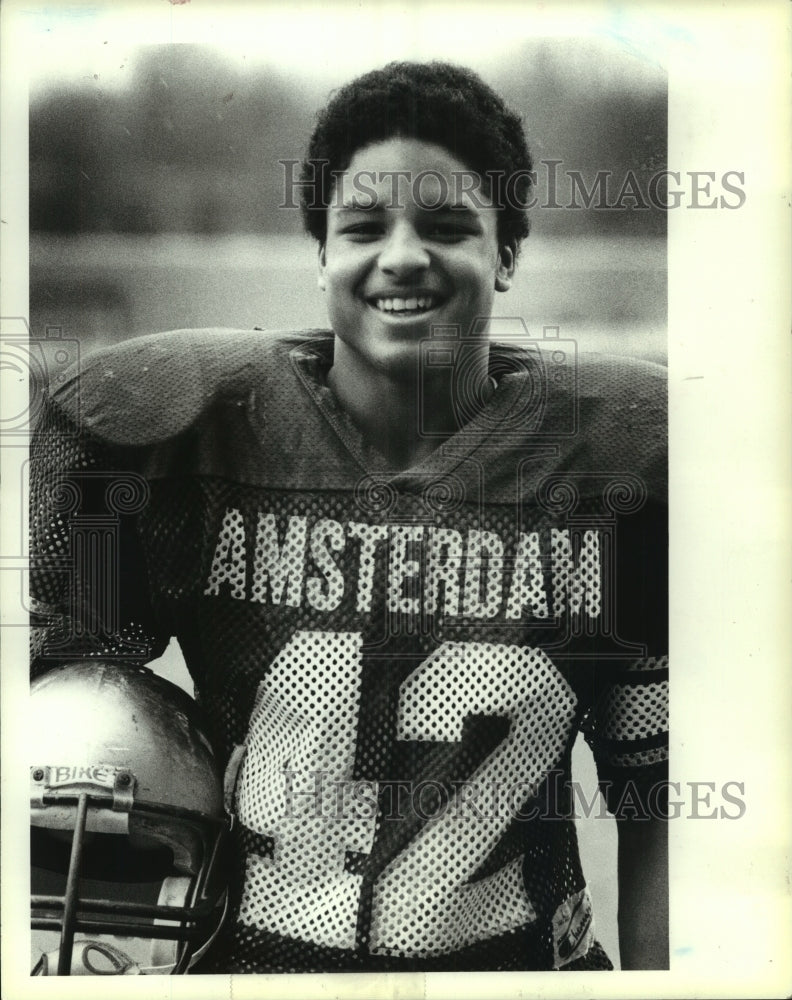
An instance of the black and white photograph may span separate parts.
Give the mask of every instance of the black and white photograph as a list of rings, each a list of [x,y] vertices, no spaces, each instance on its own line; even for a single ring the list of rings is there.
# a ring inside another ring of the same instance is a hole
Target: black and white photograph
[[[3,844],[4,996],[107,996],[108,976],[136,977],[128,995],[205,996],[786,996],[791,992],[788,680],[789,426],[788,268],[789,248],[788,54],[789,14],[777,3],[683,16],[676,6],[234,5],[147,1],[140,4],[9,5],[3,23],[3,606]],[[764,515],[748,545],[746,503]],[[754,258],[759,236],[773,269]]]

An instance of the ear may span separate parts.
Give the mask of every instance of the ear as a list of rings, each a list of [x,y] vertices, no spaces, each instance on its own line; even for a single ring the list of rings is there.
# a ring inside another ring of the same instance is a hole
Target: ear
[[[495,280],[495,287],[496,291],[503,292],[507,291],[511,286],[513,276],[515,268],[516,256],[514,248],[510,245],[503,245],[499,250]]]
[[[319,247],[318,260],[318,278],[317,280],[318,286],[323,292],[326,287],[325,269],[326,271],[326,248],[323,242]]]

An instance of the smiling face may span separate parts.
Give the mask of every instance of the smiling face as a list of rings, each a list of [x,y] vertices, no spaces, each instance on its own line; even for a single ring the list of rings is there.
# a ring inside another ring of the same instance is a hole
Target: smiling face
[[[399,377],[414,376],[422,341],[430,337],[433,325],[456,326],[465,338],[476,318],[490,316],[495,290],[505,291],[510,285],[514,262],[511,250],[497,246],[497,212],[478,186],[471,183],[471,172],[445,148],[414,139],[393,138],[358,150],[338,184],[327,216],[327,239],[320,251],[319,285],[326,292],[328,315],[337,340],[336,363],[353,363],[358,372],[366,369]]]

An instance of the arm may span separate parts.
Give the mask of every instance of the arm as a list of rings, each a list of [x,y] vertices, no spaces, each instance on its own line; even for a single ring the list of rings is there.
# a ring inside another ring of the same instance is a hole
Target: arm
[[[615,676],[584,724],[584,734],[594,753],[601,789],[610,811],[616,819],[618,838],[618,924],[622,969],[668,969],[668,904],[667,821],[661,817],[667,816],[667,657],[652,657],[636,662]]]
[[[667,821],[656,817],[648,819],[624,818],[617,820],[618,840],[618,924],[621,965],[623,970],[669,969],[668,921],[668,876]]]

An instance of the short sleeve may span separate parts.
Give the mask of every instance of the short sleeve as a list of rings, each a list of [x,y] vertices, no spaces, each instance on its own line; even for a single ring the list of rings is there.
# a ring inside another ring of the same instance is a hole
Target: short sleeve
[[[30,473],[30,543],[31,673],[33,677],[60,663],[90,658],[143,664],[161,654],[169,638],[157,620],[148,597],[148,576],[136,528],[136,515],[148,502],[148,485],[135,469],[131,454],[124,457],[81,431],[47,396],[31,446]]]
[[[666,784],[668,775],[668,656],[656,656],[635,661],[619,671],[589,712],[583,726],[584,736],[594,755],[600,787],[610,812],[618,818],[639,817],[665,813]]]

